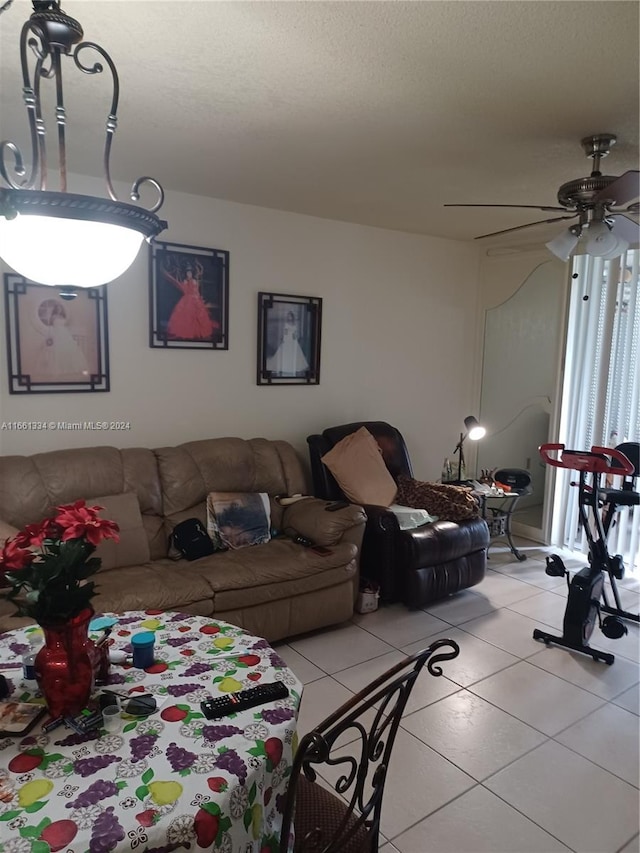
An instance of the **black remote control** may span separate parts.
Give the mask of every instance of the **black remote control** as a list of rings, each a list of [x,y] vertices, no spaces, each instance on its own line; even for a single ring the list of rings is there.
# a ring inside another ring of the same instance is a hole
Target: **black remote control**
[[[283,682],[276,681],[272,683],[266,683],[243,691],[209,699],[200,703],[201,710],[207,719],[215,719],[279,699],[289,696],[289,690]]]

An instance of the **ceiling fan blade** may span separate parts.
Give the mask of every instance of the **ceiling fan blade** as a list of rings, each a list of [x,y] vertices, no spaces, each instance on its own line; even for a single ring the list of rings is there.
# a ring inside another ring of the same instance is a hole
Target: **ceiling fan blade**
[[[540,224],[547,224],[555,222],[574,218],[580,214],[576,213],[570,216],[556,217],[549,219],[541,220],[523,225],[481,235],[474,238],[476,240],[516,231],[520,230]]]
[[[626,214],[625,213],[613,214],[615,221],[613,227],[613,233],[618,237],[622,238],[631,244],[637,244],[640,240],[640,225]]]
[[[565,211],[568,209],[564,207],[547,206],[510,204],[444,204],[445,207],[491,207],[533,209],[544,211]]]
[[[597,194],[594,200],[597,203],[603,201],[611,201],[617,205],[623,205],[633,201],[640,197],[640,172],[637,170],[630,170],[619,177],[608,186]]]

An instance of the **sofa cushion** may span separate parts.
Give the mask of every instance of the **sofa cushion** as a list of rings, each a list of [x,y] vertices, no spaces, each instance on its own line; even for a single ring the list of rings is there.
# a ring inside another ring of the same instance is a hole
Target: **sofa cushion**
[[[141,565],[102,570],[96,577],[97,596],[91,601],[96,612],[121,612],[132,610],[147,610],[152,609],[177,611],[188,608],[188,612],[196,612],[202,615],[211,615],[213,611],[211,587],[201,576],[187,571],[191,564],[186,561],[175,562],[168,559],[164,559]],[[202,608],[195,610],[191,609],[194,604],[201,604]]]
[[[104,540],[97,548],[94,555],[102,560],[102,570],[121,567],[138,565],[147,562],[150,558],[150,551],[148,538],[142,520],[138,498],[132,491],[122,494],[98,497],[91,499],[86,503],[103,507],[99,517],[114,521],[119,527],[119,543],[112,540]]]
[[[183,578],[197,577],[207,584],[214,595],[215,612],[249,607],[341,584],[356,573],[357,547],[349,543],[341,543],[328,549],[330,554],[320,555],[284,537],[278,537],[257,548],[232,550],[215,554],[187,564],[182,569],[182,563],[179,564]],[[165,561],[158,561],[158,566]]]
[[[396,495],[397,487],[383,460],[379,445],[364,426],[355,432],[346,436],[333,447],[329,452],[322,456],[322,461],[329,469],[342,490],[349,500],[357,504],[388,506],[392,503]]]

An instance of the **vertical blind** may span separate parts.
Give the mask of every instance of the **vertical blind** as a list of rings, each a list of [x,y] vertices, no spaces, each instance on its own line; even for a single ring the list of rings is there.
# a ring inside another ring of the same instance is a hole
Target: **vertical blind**
[[[560,441],[572,449],[588,449],[593,445],[614,447],[625,441],[640,442],[640,309],[639,274],[640,252],[634,249],[613,262],[584,255],[574,258],[570,299],[560,433]],[[586,537],[578,524],[578,493],[569,484],[579,476],[574,472],[558,469],[555,492],[553,539],[571,550],[587,551]],[[626,568],[640,575],[640,506],[619,510],[608,538],[609,553],[622,554]],[[615,478],[612,485],[618,485],[620,478]]]

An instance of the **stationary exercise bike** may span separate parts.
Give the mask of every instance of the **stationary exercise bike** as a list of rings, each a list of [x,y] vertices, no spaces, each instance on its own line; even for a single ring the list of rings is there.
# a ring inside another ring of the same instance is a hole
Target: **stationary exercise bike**
[[[616,449],[593,446],[590,451],[565,450],[564,444],[544,444],[538,449],[545,464],[579,472],[579,514],[589,546],[589,566],[575,573],[571,580],[562,559],[556,554],[547,557],[545,571],[549,576],[567,577],[568,595],[563,622],[563,633],[560,637],[535,628],[532,638],[590,655],[596,661],[602,661],[611,666],[615,655],[592,648],[588,643],[597,622],[605,636],[616,640],[628,632],[616,611],[610,608],[610,614],[602,620],[600,600],[604,593],[604,573],[614,580],[624,577],[624,567],[620,555],[611,557],[607,551],[606,535],[600,511],[602,474],[632,475],[635,467],[624,454]],[[556,458],[550,453],[559,453]]]

